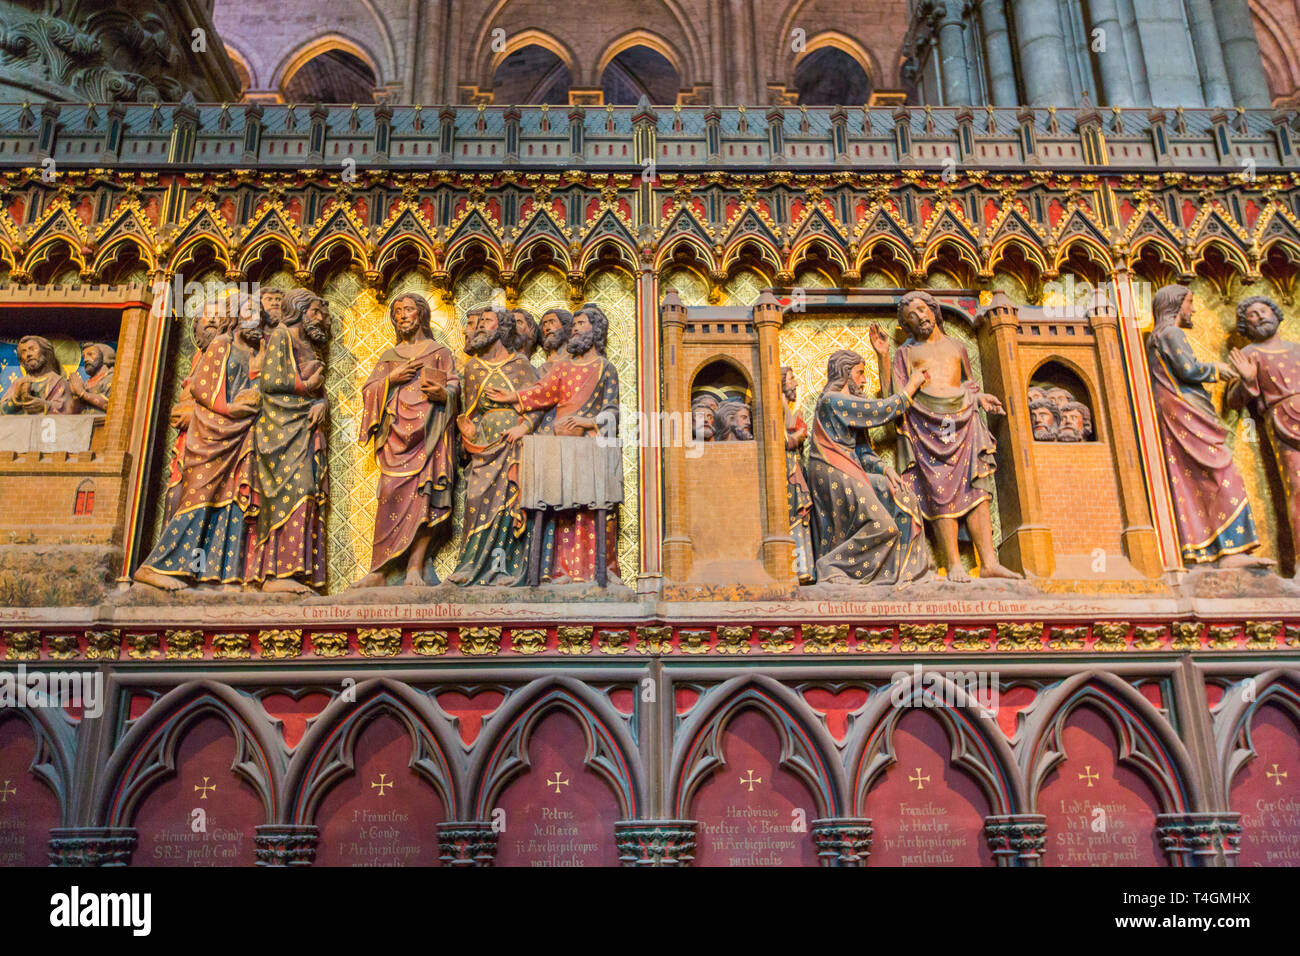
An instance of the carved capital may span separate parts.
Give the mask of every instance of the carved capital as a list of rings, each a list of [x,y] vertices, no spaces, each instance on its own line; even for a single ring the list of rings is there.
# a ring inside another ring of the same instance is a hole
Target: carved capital
[[[80,827],[76,828],[55,828],[50,831],[49,852],[50,865],[57,867],[127,866],[139,840],[135,827]]]
[[[985,818],[985,836],[998,866],[1038,866],[1046,843],[1046,816],[1039,814],[1013,814],[1009,815],[993,815]]]
[[[313,864],[320,833],[319,828],[313,825],[271,824],[256,826],[254,837],[256,864],[260,866],[306,866]]]
[[[683,820],[649,821],[644,820],[616,821],[615,835],[620,861],[624,866],[651,867],[689,866],[694,862],[697,821]]]
[[[495,858],[499,836],[488,821],[450,821],[437,824],[437,830],[441,861],[444,866],[473,867],[491,866]]]
[[[864,818],[837,817],[812,820],[810,830],[822,867],[865,867],[871,849],[873,830],[870,819]]]

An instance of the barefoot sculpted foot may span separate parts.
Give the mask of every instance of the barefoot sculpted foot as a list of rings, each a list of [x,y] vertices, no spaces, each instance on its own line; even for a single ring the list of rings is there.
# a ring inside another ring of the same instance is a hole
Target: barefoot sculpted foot
[[[182,580],[166,575],[146,567],[140,567],[132,577],[135,582],[147,585],[167,591],[178,591],[184,589],[186,585]]]
[[[947,577],[948,581],[956,583],[969,583],[971,580],[970,576],[964,566],[958,565],[948,570]]]
[[[1274,560],[1243,553],[1221,557],[1215,563],[1215,567],[1221,569],[1236,569],[1269,568],[1275,564]]]
[[[1023,575],[1005,567],[1000,564],[995,563],[987,566],[981,567],[980,572],[980,578],[1022,579]]]
[[[292,578],[282,578],[280,579],[269,579],[263,583],[262,588],[263,593],[277,593],[308,594],[313,593],[310,587]]]
[[[367,574],[362,578],[350,585],[350,589],[357,589],[379,587],[383,586],[386,582],[386,577],[381,571],[375,571]]]

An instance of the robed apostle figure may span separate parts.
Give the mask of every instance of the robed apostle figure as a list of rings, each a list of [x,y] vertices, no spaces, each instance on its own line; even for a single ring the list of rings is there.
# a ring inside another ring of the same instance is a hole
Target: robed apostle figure
[[[1237,307],[1237,331],[1252,343],[1230,353],[1229,360],[1240,379],[1229,385],[1226,397],[1229,404],[1249,406],[1264,422],[1285,492],[1285,505],[1296,553],[1293,575],[1300,572],[1300,345],[1281,337],[1282,309],[1274,300],[1263,296],[1252,296],[1243,300]]]
[[[384,353],[362,388],[363,407],[359,439],[364,445],[373,441],[379,472],[376,518],[370,572],[356,584],[362,587],[383,586],[389,566],[400,565],[406,586],[423,586],[425,557],[436,528],[449,520],[453,511],[454,457],[454,419],[460,382],[450,350],[433,339],[430,305],[422,296],[404,294],[391,301],[390,318],[398,341]]]
[[[554,419],[547,429],[553,435],[617,440],[619,385],[616,367],[605,355],[609,321],[600,308],[589,302],[573,315],[567,347],[569,360],[552,365],[548,374],[535,384],[519,390],[488,389],[488,396],[497,401],[515,405],[522,414],[554,410]],[[618,540],[617,508],[607,508],[603,528],[598,527],[597,510],[589,507],[573,507],[547,513],[543,527],[541,580],[555,584],[590,581],[596,578],[596,535],[604,534],[607,576],[618,578],[617,544]],[[557,475],[560,484],[575,484],[573,475]],[[550,462],[549,467],[559,467],[560,462]]]
[[[807,473],[814,506],[819,554],[816,566],[817,581],[828,583],[865,583],[904,585],[924,577],[932,568],[917,496],[894,469],[877,455],[870,444],[869,429],[897,419],[908,407],[929,373],[922,369],[912,370],[898,393],[877,399],[864,396],[865,370],[863,358],[856,351],[838,350],[828,359],[827,384],[816,403]]]
[[[75,374],[69,380],[69,386],[75,400],[76,411],[80,413],[105,414],[108,406],[114,374],[115,350],[108,345],[93,342],[84,344],[82,350],[82,362],[86,377]]]
[[[237,320],[231,331],[216,336],[202,353],[190,377],[189,393],[193,403],[185,445],[178,507],[166,524],[155,547],[135,573],[135,581],[171,591],[196,584],[211,584],[234,590],[243,581],[248,540],[247,520],[253,485],[253,428],[262,399],[257,384],[263,359],[264,315],[252,298],[241,295]]]
[[[1248,555],[1260,545],[1242,476],[1234,464],[1228,442],[1228,430],[1215,411],[1204,384],[1236,377],[1236,371],[1225,362],[1199,362],[1183,329],[1192,328],[1193,294],[1184,286],[1172,285],[1159,289],[1153,298],[1154,328],[1147,340],[1147,356],[1154,398],[1183,560],[1189,564],[1214,562],[1220,568],[1259,566],[1273,563]]]
[[[75,400],[51,342],[42,336],[26,335],[18,340],[17,353],[23,374],[11,383],[0,398],[0,415],[50,415],[69,414],[74,411]]]
[[[808,427],[797,407],[798,385],[793,369],[784,365],[781,369],[781,388],[786,403],[785,418],[785,436],[787,487],[787,503],[791,535],[795,544],[795,572],[801,584],[810,584],[815,582],[815,554],[812,535],[813,508],[811,495],[802,459],[804,447],[808,439]]]
[[[206,303],[194,319],[192,333],[195,349],[190,360],[189,372],[182,381],[180,392],[170,414],[170,423],[176,432],[168,467],[167,488],[164,501],[164,521],[169,520],[175,512],[180,500],[185,443],[195,406],[190,387],[194,370],[198,365],[205,350],[223,329],[223,306],[214,300]]]
[[[461,412],[457,419],[462,448],[469,460],[465,468],[465,512],[459,565],[448,580],[457,585],[513,586],[523,584],[527,573],[526,519],[520,504],[519,469],[519,440],[536,429],[542,413],[520,414],[512,404],[495,400],[489,394],[489,389],[514,392],[536,382],[535,368],[516,351],[514,317],[504,309],[488,307],[479,312],[473,338],[466,342],[467,359],[461,379]]]
[[[257,515],[257,531],[248,561],[247,580],[260,584],[263,591],[305,592],[324,585],[326,579],[324,512],[327,492],[327,470],[325,424],[329,403],[324,390],[325,369],[322,357],[331,329],[327,302],[306,289],[294,289],[283,296],[281,322],[270,331],[259,385],[261,405],[253,433],[256,459],[253,509]]]
[[[882,375],[882,382],[900,391],[916,371],[928,371],[929,379],[908,404],[900,424],[899,461],[902,477],[916,494],[925,520],[932,522],[944,556],[949,582],[967,582],[971,579],[961,563],[959,548],[959,522],[964,519],[979,559],[981,578],[1018,578],[1022,576],[1000,564],[993,542],[990,509],[994,484],[996,444],[980,413],[1005,414],[1002,403],[994,396],[983,392],[974,377],[966,347],[942,331],[939,302],[927,293],[916,291],[905,294],[899,302],[899,323],[910,336],[894,355],[891,375]],[[888,339],[874,326],[870,338],[883,370],[888,367]]]

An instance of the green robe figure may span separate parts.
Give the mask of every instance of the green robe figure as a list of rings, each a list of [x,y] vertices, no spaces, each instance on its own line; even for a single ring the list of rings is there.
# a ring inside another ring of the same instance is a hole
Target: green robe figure
[[[482,312],[473,338],[465,347],[470,356],[461,379],[462,412],[457,421],[463,453],[470,459],[464,470],[466,484],[465,513],[459,566],[448,579],[453,584],[468,586],[516,586],[525,583],[527,571],[527,521],[520,503],[519,468],[520,438],[536,429],[543,412],[522,415],[510,404],[493,400],[487,391],[516,392],[538,381],[534,367],[515,350],[514,320],[505,310],[487,309]]]
[[[307,290],[295,289],[284,295],[281,324],[271,330],[259,384],[262,405],[253,431],[256,460],[254,499],[249,513],[257,515],[256,537],[249,551],[247,579],[260,584],[263,591],[305,593],[326,583],[324,508],[327,492],[325,418],[330,404],[324,393],[324,364],[316,355],[328,342],[330,323],[327,302]]]

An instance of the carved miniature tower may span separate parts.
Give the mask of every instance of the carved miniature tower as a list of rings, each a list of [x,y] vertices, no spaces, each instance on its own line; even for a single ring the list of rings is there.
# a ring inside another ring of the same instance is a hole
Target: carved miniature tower
[[[662,301],[664,409],[666,419],[664,572],[670,582],[714,587],[724,585],[751,589],[792,588],[798,586],[793,566],[794,544],[788,528],[784,450],[785,430],[780,382],[778,333],[783,319],[780,303],[766,291],[752,308],[714,307],[685,308],[675,290],[669,290]],[[692,397],[701,387],[722,381],[747,396],[751,410],[753,441],[695,442],[692,438]]]

